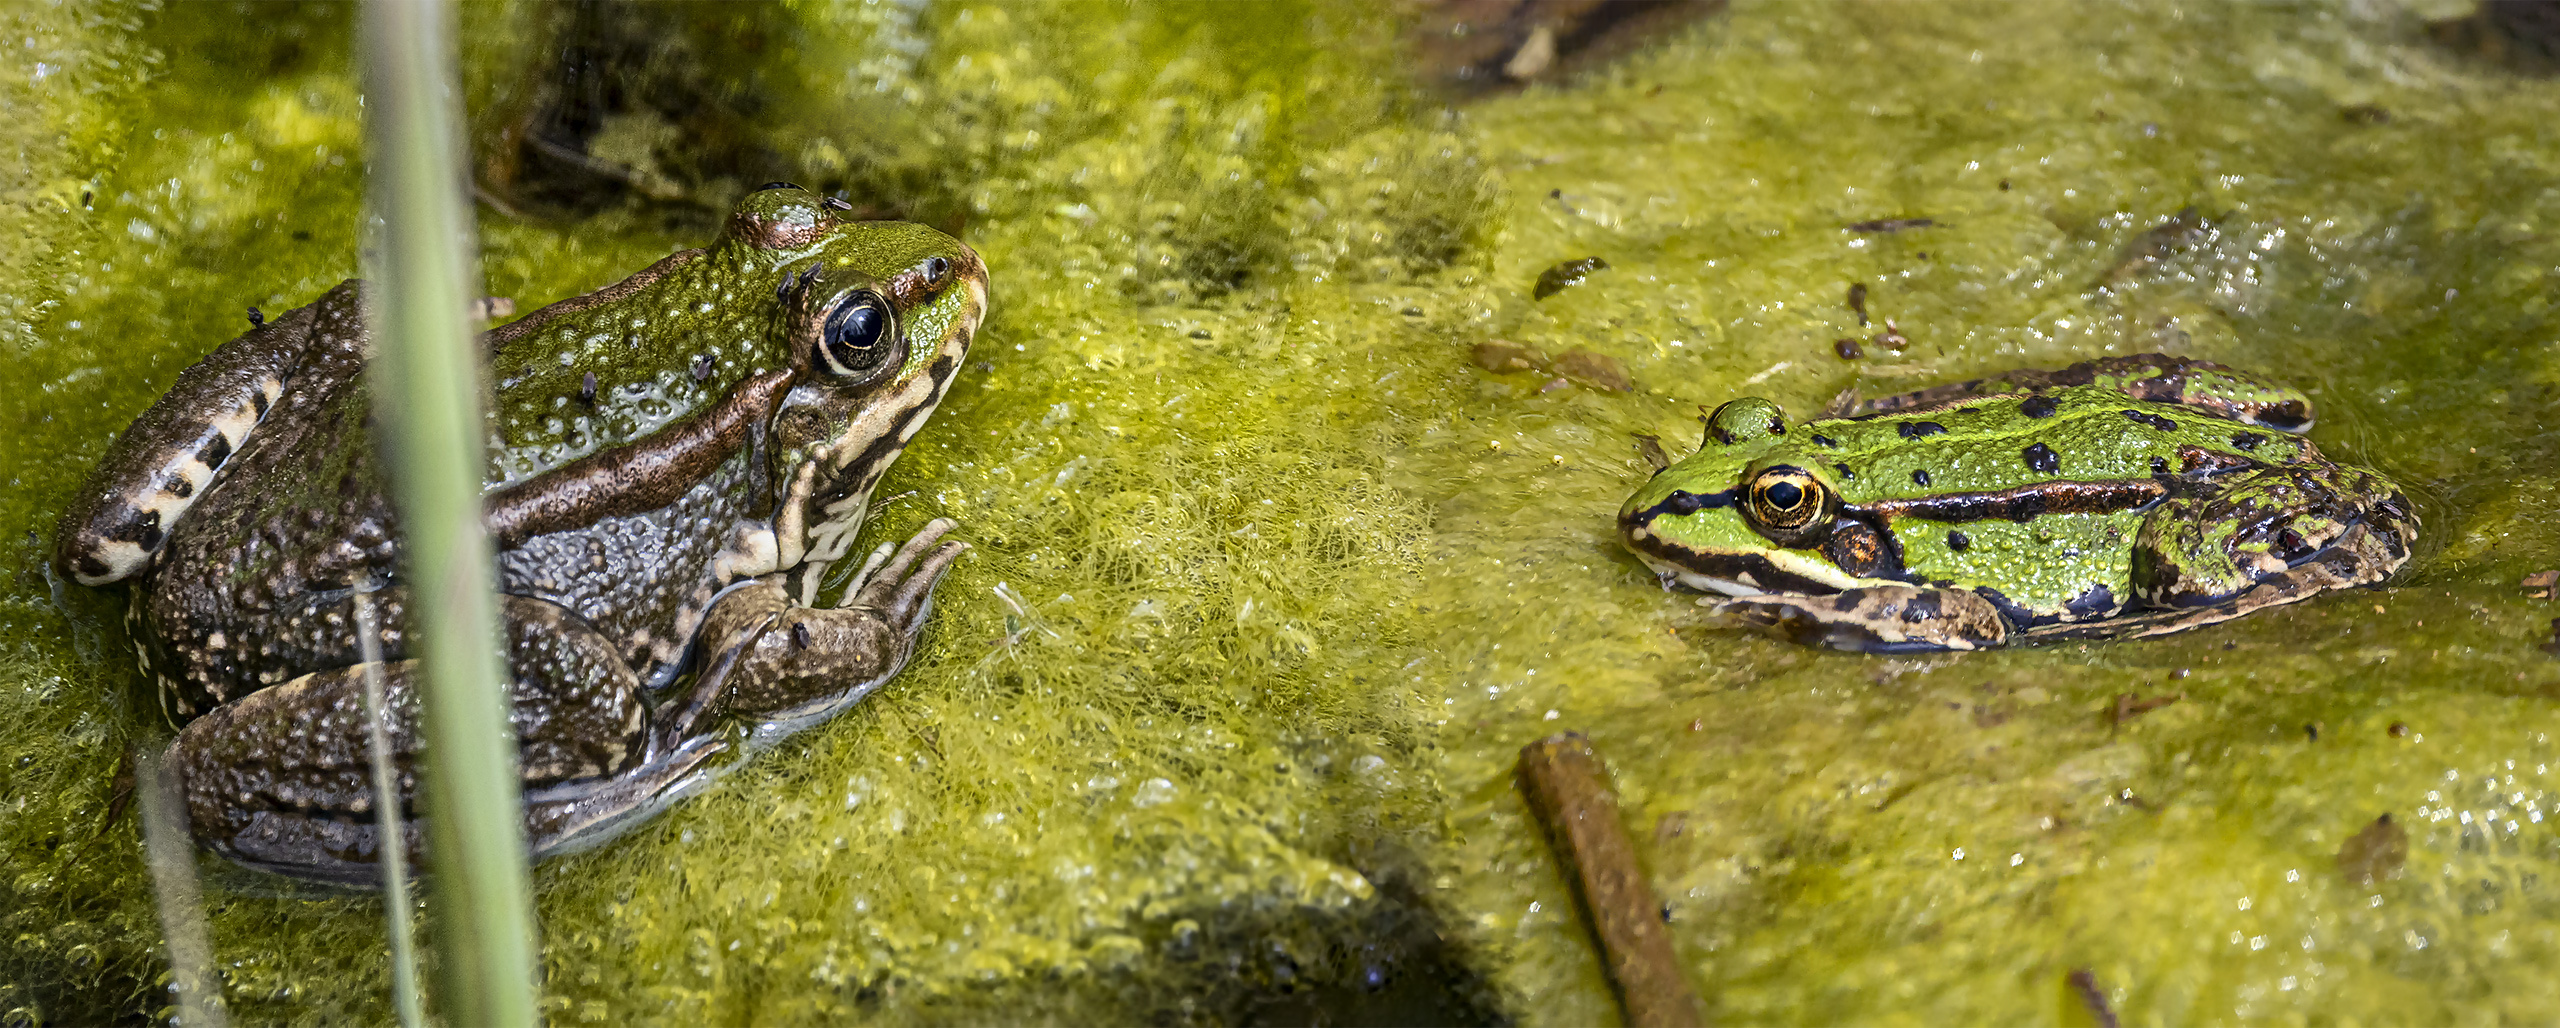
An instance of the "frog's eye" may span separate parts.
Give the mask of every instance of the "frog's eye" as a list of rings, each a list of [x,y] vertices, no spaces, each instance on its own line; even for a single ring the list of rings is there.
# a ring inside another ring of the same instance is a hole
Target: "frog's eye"
[[[1837,512],[1838,498],[1828,484],[1800,467],[1781,465],[1768,468],[1754,475],[1747,486],[1743,510],[1754,528],[1771,539],[1785,545],[1796,545],[1816,539],[1827,529]]]
[[[883,362],[892,348],[889,344],[895,337],[894,313],[886,302],[876,294],[864,290],[848,297],[824,319],[818,347],[820,357],[831,373],[844,376],[860,375],[876,368]]]
[[[1747,397],[1727,402],[1702,418],[1707,430],[1707,438],[1701,445],[1712,443],[1729,446],[1740,442],[1785,435],[1786,425],[1783,410],[1774,402],[1758,397]]]

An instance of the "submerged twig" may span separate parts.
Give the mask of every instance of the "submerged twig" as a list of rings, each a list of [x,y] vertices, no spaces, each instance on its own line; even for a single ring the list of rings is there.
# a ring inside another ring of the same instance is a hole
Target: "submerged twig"
[[[1663,906],[1640,869],[1613,795],[1585,736],[1570,731],[1532,743],[1521,750],[1518,765],[1519,787],[1566,869],[1603,956],[1603,965],[1619,997],[1627,1024],[1641,1028],[1705,1024],[1701,1002],[1684,977],[1664,922]]]

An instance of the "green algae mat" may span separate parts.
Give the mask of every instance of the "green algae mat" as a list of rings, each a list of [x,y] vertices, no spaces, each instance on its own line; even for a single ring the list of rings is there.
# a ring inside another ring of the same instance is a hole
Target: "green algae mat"
[[[2560,84],[2438,42],[2422,7],[1735,4],[1568,80],[1485,97],[1457,110],[1405,80],[1395,13],[1320,3],[1154,7],[878,4],[775,7],[727,39],[757,62],[741,152],[781,177],[961,229],[993,269],[996,308],[957,387],[886,483],[878,539],[947,515],[976,548],[949,578],[918,661],[886,691],[602,849],[537,868],[545,1016],[555,1023],[1616,1021],[1618,1013],[1562,875],[1511,781],[1517,749],[1563,728],[1585,731],[1605,760],[1686,972],[1717,1021],[1753,1023],[2085,1023],[2099,1004],[2124,1023],[2549,1021],[2560,1014],[2555,778],[2560,604],[2518,583],[2560,563],[2560,331],[2550,312],[2560,267]],[[0,1025],[166,1019],[173,1004],[133,822],[108,818],[119,755],[170,734],[131,660],[116,598],[50,579],[42,560],[54,515],[117,430],[205,350],[359,270],[362,112],[338,8],[63,5],[0,7],[11,161],[0,167],[0,339],[12,380],[0,399]],[[1881,395],[2005,370],[2161,349],[2268,373],[2314,393],[2320,447],[2406,484],[2424,522],[2417,557],[2395,581],[2164,639],[1906,659],[1812,651],[1723,627],[1616,547],[1612,515],[1649,470],[1638,435],[1685,454],[1702,405],[1760,394],[1805,417],[1846,387]],[[703,216],[756,182],[681,157],[684,127],[628,113],[590,139],[639,200],[559,212],[494,189],[481,221],[487,291],[524,309],[597,288],[709,233]],[[205,859],[207,912],[228,1005],[244,1023],[389,1020],[380,900],[291,888]],[[538,8],[501,7],[462,27],[475,110],[539,107]],[[1479,367],[1472,350],[1487,341],[1612,358],[1633,386]],[[1541,299],[1542,271],[1595,255],[1608,265]]]

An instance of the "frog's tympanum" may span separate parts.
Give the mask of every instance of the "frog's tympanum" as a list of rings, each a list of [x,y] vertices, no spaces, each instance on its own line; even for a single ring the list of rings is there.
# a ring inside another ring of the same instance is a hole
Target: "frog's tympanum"
[[[1670,584],[1726,595],[1720,611],[1802,642],[1870,652],[1965,650],[2052,640],[2156,635],[2206,625],[2329,590],[2380,581],[2407,561],[2418,523],[2399,488],[2375,472],[2326,460],[2301,433],[2313,422],[2310,401],[2300,393],[2216,364],[2151,354],[2006,375],[1857,404],[1828,417],[1790,426],[1777,405],[1760,397],[1732,400],[1710,414],[1701,450],[1660,473],[1628,500],[1618,517],[1623,543]]]
[[[484,520],[495,542],[529,843],[537,857],[594,844],[656,812],[752,746],[828,718],[876,690],[907,662],[937,582],[963,549],[937,519],[901,547],[880,546],[844,586],[842,606],[819,606],[821,578],[849,554],[876,485],[949,388],[989,302],[984,266],[967,245],[919,225],[838,221],[842,203],[780,184],[747,195],[710,248],[677,253],[612,287],[545,308],[483,336],[492,384]],[[351,281],[219,348],[190,369],[113,446],[61,521],[56,566],[84,585],[128,584],[131,638],[182,731],[174,748],[194,837],[244,866],[360,885],[379,881],[363,690],[369,668],[384,675],[404,804],[414,797],[416,683],[398,517],[387,496],[386,454],[372,434],[363,284]],[[381,662],[366,664],[356,628],[365,610],[378,628]]]

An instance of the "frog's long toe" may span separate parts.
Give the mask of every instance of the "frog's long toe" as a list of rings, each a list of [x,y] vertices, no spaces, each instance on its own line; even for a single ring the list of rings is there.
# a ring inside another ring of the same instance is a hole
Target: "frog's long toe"
[[[920,626],[932,592],[952,564],[969,548],[965,542],[942,540],[957,524],[949,519],[936,518],[903,545],[878,574],[868,577],[848,599],[848,604],[877,608],[891,623],[909,626],[911,631]]]

